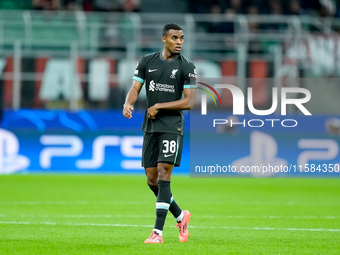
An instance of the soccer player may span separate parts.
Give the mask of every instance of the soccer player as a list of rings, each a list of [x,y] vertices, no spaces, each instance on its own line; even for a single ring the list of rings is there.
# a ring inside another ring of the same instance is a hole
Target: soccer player
[[[142,126],[144,133],[142,156],[142,165],[145,169],[148,185],[157,198],[156,203],[156,219],[155,226],[151,235],[144,243],[163,243],[162,233],[168,210],[172,213],[176,220],[179,231],[179,242],[186,242],[189,236],[188,225],[191,215],[189,211],[185,210],[181,210],[173,198],[170,187],[171,176],[174,166],[180,165],[182,151],[184,130],[184,118],[181,110],[188,110],[194,105],[195,89],[196,69],[192,62],[180,54],[183,45],[184,37],[183,30],[178,24],[166,24],[163,29],[162,40],[164,47],[162,51],[146,55],[141,58],[134,73],[133,82],[132,86],[127,95],[123,111],[123,115],[128,119],[132,118],[133,106],[144,83],[147,96],[147,107]]]

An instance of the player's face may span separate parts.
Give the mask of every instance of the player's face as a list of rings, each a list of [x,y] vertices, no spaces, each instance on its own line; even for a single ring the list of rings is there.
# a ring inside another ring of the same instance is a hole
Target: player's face
[[[176,55],[180,54],[184,40],[184,35],[182,30],[178,30],[170,29],[166,35],[162,37],[162,41],[164,42],[165,49],[171,53],[172,55]]]

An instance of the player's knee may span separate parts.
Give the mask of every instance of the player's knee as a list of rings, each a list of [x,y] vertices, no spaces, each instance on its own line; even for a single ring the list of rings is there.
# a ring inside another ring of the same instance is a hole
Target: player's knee
[[[157,186],[158,185],[157,182],[157,178],[147,178],[147,185],[150,186]]]
[[[159,172],[158,178],[159,180],[170,181],[171,177],[171,171],[169,171],[165,170],[167,169],[161,168],[160,167]]]

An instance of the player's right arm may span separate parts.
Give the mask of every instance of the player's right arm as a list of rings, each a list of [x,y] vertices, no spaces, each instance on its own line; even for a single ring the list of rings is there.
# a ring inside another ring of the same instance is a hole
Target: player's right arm
[[[132,118],[132,111],[134,110],[133,105],[136,101],[140,92],[141,89],[144,83],[145,75],[145,59],[146,58],[142,57],[139,62],[136,68],[134,73],[132,86],[127,95],[126,98],[123,108],[123,115],[128,119]]]
[[[123,108],[123,115],[127,118],[129,119],[132,118],[132,111],[134,110],[133,105],[136,101],[143,85],[140,81],[134,80],[132,86],[127,95],[126,98]]]

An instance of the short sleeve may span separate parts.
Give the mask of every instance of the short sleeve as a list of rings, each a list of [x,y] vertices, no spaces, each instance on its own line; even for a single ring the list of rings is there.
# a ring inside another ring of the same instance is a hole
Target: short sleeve
[[[191,88],[196,88],[196,69],[195,65],[191,62],[190,62],[185,66],[184,71],[184,89]]]
[[[144,55],[139,61],[134,72],[134,74],[133,79],[142,83],[143,84],[144,84],[145,76],[145,60]]]

